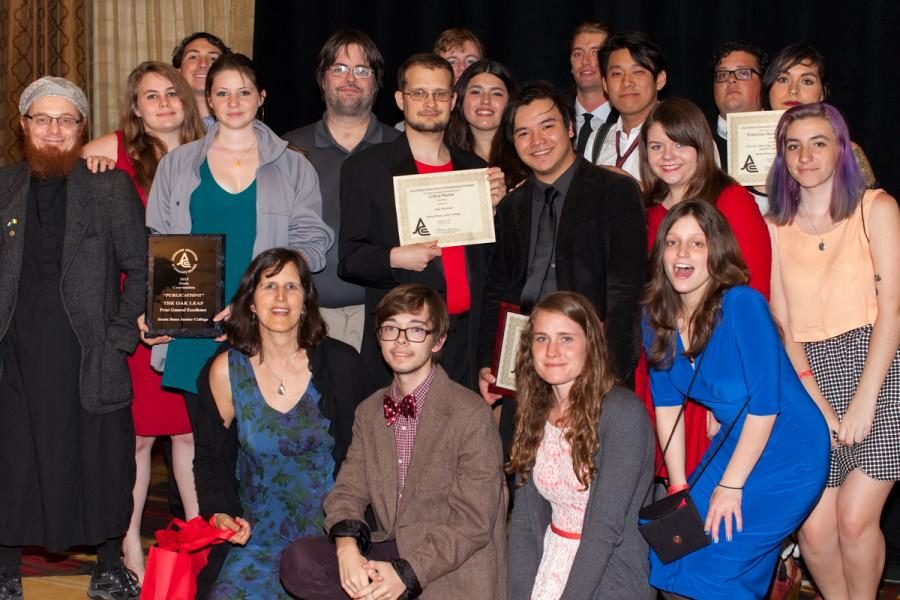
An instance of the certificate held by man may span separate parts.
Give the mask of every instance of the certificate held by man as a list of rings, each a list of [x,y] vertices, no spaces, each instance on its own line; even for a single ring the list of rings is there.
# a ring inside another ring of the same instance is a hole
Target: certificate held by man
[[[765,186],[769,170],[776,154],[775,132],[781,116],[785,111],[758,111],[754,112],[731,113],[727,115],[728,174],[742,186]]]
[[[490,188],[485,168],[442,173],[396,176],[393,180],[400,246],[420,243],[437,242],[439,246],[454,246],[493,243],[495,238]]]

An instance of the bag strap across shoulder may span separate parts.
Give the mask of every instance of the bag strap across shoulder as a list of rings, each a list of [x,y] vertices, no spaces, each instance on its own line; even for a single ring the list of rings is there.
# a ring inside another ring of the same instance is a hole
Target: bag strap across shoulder
[[[614,123],[606,122],[599,127],[591,148],[591,163],[596,165],[601,149],[610,129],[613,127]]]

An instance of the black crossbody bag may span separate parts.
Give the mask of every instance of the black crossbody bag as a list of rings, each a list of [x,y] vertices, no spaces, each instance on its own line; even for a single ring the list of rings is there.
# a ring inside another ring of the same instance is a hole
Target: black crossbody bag
[[[704,524],[689,493],[690,487],[667,496],[642,508],[639,512],[639,531],[656,553],[662,563],[667,564],[710,544],[711,539],[704,529]],[[683,416],[690,392],[701,366],[704,355],[702,353],[693,374],[674,425],[662,452],[663,460],[655,475],[659,475],[667,451],[679,422]],[[748,399],[724,435],[716,449],[690,479],[696,482],[722,447],[747,405]]]

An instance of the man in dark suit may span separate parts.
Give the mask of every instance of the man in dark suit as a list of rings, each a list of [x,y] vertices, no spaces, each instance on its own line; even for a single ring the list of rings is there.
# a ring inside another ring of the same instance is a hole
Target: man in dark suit
[[[99,556],[88,587],[89,598],[138,599],[137,578],[121,563],[122,540],[131,517],[135,440],[130,408],[132,389],[126,358],[139,341],[136,320],[144,307],[147,267],[143,211],[133,184],[121,170],[91,175],[80,156],[89,105],[81,89],[63,78],[43,77],[23,90],[19,105],[26,161],[0,169],[0,342],[0,522],[0,598],[21,598],[20,558],[25,544],[60,551],[76,545],[95,545]]]
[[[351,445],[331,491],[324,503],[328,536],[306,537],[292,543],[281,556],[280,576],[288,592],[309,600],[336,600],[344,598],[430,598],[436,600],[506,598],[506,498],[502,469],[502,455],[494,421],[480,397],[450,380],[435,359],[446,343],[449,320],[445,305],[435,291],[417,283],[398,286],[384,296],[376,309],[380,350],[393,371],[393,382],[361,403],[356,412]],[[376,526],[371,530],[363,518],[367,507],[371,506]]]
[[[446,147],[443,136],[455,101],[453,90],[453,70],[446,60],[433,54],[417,54],[406,60],[398,70],[398,90],[395,94],[396,105],[404,112],[405,133],[393,142],[376,145],[348,158],[342,167],[340,188],[341,208],[338,274],[345,280],[365,287],[365,322],[361,353],[375,385],[386,385],[392,376],[381,356],[375,335],[374,309],[386,292],[398,284],[410,282],[422,283],[438,291],[448,305],[450,316],[450,333],[443,354],[443,364],[451,379],[468,387],[475,387],[476,346],[486,265],[484,246],[440,247],[435,242],[400,246],[392,177],[485,167],[485,163],[474,155]],[[488,174],[494,203],[498,202],[504,191],[503,174],[496,168]]]
[[[603,88],[598,56],[600,51],[611,33],[611,29],[605,23],[598,21],[585,21],[577,26],[570,41],[569,52],[571,71],[575,83],[572,101],[574,113],[575,150],[578,155],[583,154],[591,134],[605,125],[611,126],[618,119],[618,112],[613,109]]]
[[[561,97],[549,83],[539,83],[526,87],[517,99],[512,100],[504,116],[503,131],[533,175],[507,196],[499,206],[495,218],[496,242],[488,273],[482,317],[479,383],[484,400],[492,402],[500,398],[486,391],[493,379],[490,369],[500,301],[520,305],[526,313],[540,298],[556,290],[575,291],[588,297],[604,322],[613,369],[620,380],[630,381],[639,355],[639,299],[645,279],[646,253],[646,226],[638,186],[632,178],[595,166],[576,155],[569,141],[574,133]]]

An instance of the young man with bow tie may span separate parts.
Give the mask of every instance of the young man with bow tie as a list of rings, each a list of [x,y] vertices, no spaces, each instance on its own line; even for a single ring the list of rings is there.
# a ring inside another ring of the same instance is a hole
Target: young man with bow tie
[[[451,380],[437,362],[446,339],[449,319],[445,305],[436,291],[421,284],[403,284],[388,292],[376,307],[376,331],[382,355],[394,374],[392,383],[363,402],[356,411],[352,442],[333,489],[324,503],[328,536],[307,537],[293,543],[282,556],[281,577],[287,590],[308,600],[354,598],[414,598],[422,595],[430,599],[470,598],[505,598],[506,538],[505,523],[507,499],[499,436],[489,409],[477,395]],[[371,504],[376,527],[371,530],[363,515]]]

